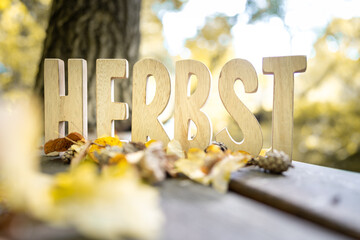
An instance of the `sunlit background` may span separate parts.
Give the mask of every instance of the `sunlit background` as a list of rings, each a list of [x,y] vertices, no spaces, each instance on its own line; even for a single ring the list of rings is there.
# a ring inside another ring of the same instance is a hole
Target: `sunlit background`
[[[204,111],[210,116],[215,134],[227,126],[233,138],[240,141],[242,137],[241,131],[227,113],[222,105],[217,93],[217,82],[222,66],[232,58],[244,58],[253,64],[258,74],[259,86],[257,93],[245,94],[241,83],[237,80],[235,88],[239,97],[257,117],[263,129],[264,147],[270,147],[273,80],[272,76],[262,75],[262,58],[269,56],[294,55],[306,55],[308,60],[307,72],[295,76],[294,145],[294,160],[356,171],[360,171],[360,108],[359,104],[360,82],[360,2],[356,0],[333,0],[329,1],[295,0],[182,0],[142,0],[141,31],[142,36],[140,52],[141,57],[153,57],[163,62],[169,70],[174,81],[174,71],[175,61],[189,58],[201,61],[207,65],[212,73],[213,81],[212,93]],[[18,0],[0,0],[0,91],[7,95],[16,95],[19,89],[30,92],[37,73],[46,29],[51,1],[47,0],[22,1]],[[167,120],[171,117],[166,112],[162,119]],[[191,84],[196,87],[195,79]]]

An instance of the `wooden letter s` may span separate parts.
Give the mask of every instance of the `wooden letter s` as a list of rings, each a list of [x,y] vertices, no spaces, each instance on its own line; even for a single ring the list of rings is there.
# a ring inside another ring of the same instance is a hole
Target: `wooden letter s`
[[[234,90],[234,82],[239,79],[243,82],[246,93],[252,93],[257,91],[258,85],[258,81],[256,72],[252,64],[246,60],[242,59],[233,59],[226,63],[222,69],[219,80],[219,95],[226,109],[242,130],[244,138],[242,142],[238,143],[233,140],[226,128],[217,134],[216,141],[222,142],[233,151],[242,150],[248,152],[253,155],[258,155],[262,147],[263,141],[261,128],[256,118],[244,104],[238,98]]]

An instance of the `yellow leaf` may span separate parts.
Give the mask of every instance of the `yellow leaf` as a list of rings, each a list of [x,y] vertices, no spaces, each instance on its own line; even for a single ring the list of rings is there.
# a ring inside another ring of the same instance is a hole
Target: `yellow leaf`
[[[175,155],[180,158],[185,158],[185,155],[183,150],[179,141],[175,140],[173,140],[169,142],[167,146],[166,153],[169,155]]]
[[[118,154],[113,157],[109,159],[109,163],[110,165],[113,164],[123,164],[124,162],[127,163],[127,160],[124,154],[118,153],[120,154]]]
[[[189,160],[194,160],[196,161],[200,160],[204,160],[204,159],[206,155],[206,153],[202,150],[198,148],[190,148],[188,151],[187,156]]]
[[[89,149],[88,152],[90,157],[96,162],[98,162],[98,161],[94,155],[95,150],[97,152],[98,152],[102,149],[103,149],[107,146],[117,146],[122,147],[123,143],[117,138],[116,137],[112,137],[106,136],[107,137],[102,137],[95,140],[94,141],[95,144],[92,144]]]
[[[206,175],[201,169],[201,167],[204,163],[204,159],[191,160],[187,159],[180,159],[175,162],[175,167],[177,171],[184,174],[191,179],[198,182],[202,183],[206,185],[209,183],[203,180]]]
[[[212,144],[208,146],[205,151],[208,153],[218,153],[223,151],[221,149],[220,146],[213,144]]]
[[[109,178],[128,178],[133,180],[134,181],[138,181],[140,180],[140,176],[138,175],[137,170],[134,166],[128,163],[124,155],[122,154],[118,154],[121,155],[118,160],[119,160],[117,164],[106,166],[102,169],[103,173],[102,173],[104,177]]]
[[[146,147],[148,147],[153,143],[158,141],[152,139],[147,142],[145,144]]]
[[[9,7],[11,3],[11,0],[1,0],[0,3],[0,11],[4,9]]]
[[[260,151],[259,156],[265,156],[268,151],[270,151],[270,147],[269,149],[266,149],[264,148]]]
[[[243,161],[243,157],[241,156],[235,156],[229,155],[231,156],[227,156],[223,159],[215,164],[215,165],[212,169],[208,177],[212,184],[212,187],[218,191],[219,192],[224,193],[226,192],[228,188],[228,184],[230,180],[231,173],[245,166],[246,163]]]

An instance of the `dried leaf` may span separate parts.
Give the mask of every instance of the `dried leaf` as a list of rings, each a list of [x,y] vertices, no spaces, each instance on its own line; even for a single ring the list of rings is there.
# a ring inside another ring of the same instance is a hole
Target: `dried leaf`
[[[95,157],[97,163],[101,164],[99,165],[104,165],[109,164],[109,160],[119,154],[123,154],[123,148],[116,145],[114,146],[107,145],[106,147],[93,152],[93,156]]]
[[[221,142],[213,141],[205,150],[206,153],[210,151],[216,151],[220,150],[224,152],[226,152],[228,150],[227,146],[223,143]]]
[[[179,158],[185,158],[185,154],[179,141],[175,140],[173,140],[169,142],[166,149],[166,154],[169,155],[174,155],[178,157]]]
[[[191,179],[200,183],[207,185],[211,184],[217,191],[226,193],[230,179],[231,172],[235,171],[245,166],[248,160],[251,159],[251,155],[245,154],[238,152],[232,153],[228,150],[224,152],[218,146],[214,145],[207,148],[207,153],[198,149],[194,148],[189,150],[187,159],[185,158],[177,160],[175,163],[176,170],[180,173],[183,173]]]
[[[165,171],[165,166],[167,159],[163,146],[161,142],[154,142],[146,149],[145,150],[145,154],[143,158],[141,159],[139,164],[140,168],[141,176],[145,179],[151,183],[155,183],[164,180],[166,176]]]
[[[216,153],[218,154],[207,154],[207,156],[205,158],[204,163],[201,168],[201,169],[205,174],[209,174],[214,165],[218,162],[221,161],[224,156],[224,154],[220,154],[220,152]]]
[[[163,218],[159,204],[159,197],[157,189],[143,183],[137,174],[133,166],[125,161],[121,161],[117,164],[107,166],[99,173],[96,165],[87,163],[81,164],[70,172],[60,174],[56,175],[54,183],[51,191],[51,195],[58,214],[56,217],[63,223],[70,224],[83,234],[92,238],[101,239],[123,239],[125,236],[132,239],[157,239],[160,229],[163,222]]]
[[[53,152],[63,152],[67,150],[75,143],[79,141],[85,142],[84,138],[81,134],[76,132],[72,132],[65,137],[63,138],[58,138],[53,140],[49,140],[49,141],[45,143],[44,148],[44,153],[47,154]]]
[[[145,147],[149,147],[152,143],[154,143],[158,141],[152,139],[150,140],[145,143]]]
[[[124,143],[123,146],[123,152],[127,154],[127,153],[131,153],[139,151],[144,150],[146,147],[144,143],[136,142],[131,142],[127,143]]]
[[[175,162],[179,159],[178,156],[174,155],[167,155],[167,159],[165,163],[165,169],[168,174],[172,177],[176,177],[178,175],[178,171],[177,171],[175,166]]]
[[[73,132],[69,134],[64,138],[66,139],[73,142],[74,143],[78,142],[79,141],[84,143],[85,141],[84,137],[79,133],[77,132]]]
[[[99,163],[99,159],[97,159],[94,153],[96,152],[101,153],[99,152],[107,146],[116,146],[122,149],[123,143],[118,139],[119,138],[106,136],[106,137],[97,138],[97,139],[93,141],[93,143],[90,147],[88,151],[89,157],[94,161],[98,163]]]
[[[61,140],[59,139],[55,139],[53,140],[49,140],[49,141],[45,143],[44,148],[44,153],[47,154],[57,151],[55,150],[56,148],[57,143]]]
[[[78,153],[72,162],[72,167],[70,171],[52,176],[39,172],[38,152],[35,143],[39,140],[41,120],[36,118],[39,108],[26,102],[10,111],[6,110],[0,101],[0,170],[2,189],[6,195],[7,206],[13,210],[24,213],[52,225],[70,227],[85,236],[92,239],[158,239],[163,219],[159,203],[159,195],[157,189],[145,184],[138,175],[134,166],[124,161],[106,167],[100,172],[95,164],[86,163],[77,165],[85,156],[93,143],[88,142],[76,149]]]
[[[208,184],[204,178],[206,175],[201,169],[205,162],[205,158],[206,156],[205,152],[200,149],[194,148],[190,148],[187,154],[189,158],[182,158],[176,161],[175,163],[175,167],[176,171],[185,175],[191,179],[199,182],[204,184]]]
[[[108,161],[109,166],[110,165],[117,164],[124,162],[124,161],[127,162],[126,156],[124,154],[120,153],[116,154],[113,158],[112,156]]]
[[[227,191],[229,182],[230,180],[231,173],[245,166],[247,161],[245,160],[246,156],[240,156],[226,155],[226,156],[215,164],[211,170],[210,174],[208,176],[209,180],[211,183],[213,188],[222,193],[224,193]]]
[[[262,148],[259,154],[259,156],[263,156],[263,157],[267,155],[265,154],[271,150],[272,149],[267,149],[263,148],[263,150]]]
[[[126,154],[126,158],[129,163],[134,164],[138,164],[141,160],[144,157],[145,153],[144,151],[139,151],[135,152]]]
[[[204,161],[202,160],[206,157],[206,153],[202,150],[198,148],[190,148],[187,153],[187,158],[191,160],[198,161]]]
[[[222,151],[221,147],[217,145],[212,144],[208,146],[205,150],[206,153],[217,153],[222,152]]]
[[[71,169],[73,169],[80,164],[81,161],[85,158],[92,143],[93,142],[87,142],[79,148],[76,155],[74,157],[71,161]]]

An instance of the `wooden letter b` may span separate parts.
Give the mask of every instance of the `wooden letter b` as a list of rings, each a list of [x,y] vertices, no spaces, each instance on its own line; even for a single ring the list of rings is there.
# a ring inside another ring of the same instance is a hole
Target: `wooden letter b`
[[[193,60],[183,60],[176,62],[175,97],[175,111],[174,115],[175,123],[175,139],[181,143],[183,150],[187,151],[190,148],[196,147],[197,148],[204,149],[210,144],[212,136],[212,128],[208,116],[199,109],[206,103],[210,92],[211,82],[211,75],[207,67],[201,62]],[[197,87],[195,91],[191,96],[187,96],[187,91],[188,85],[191,75],[195,75],[198,79]],[[195,123],[197,130],[196,136],[192,139],[188,139],[188,134],[191,119]]]

